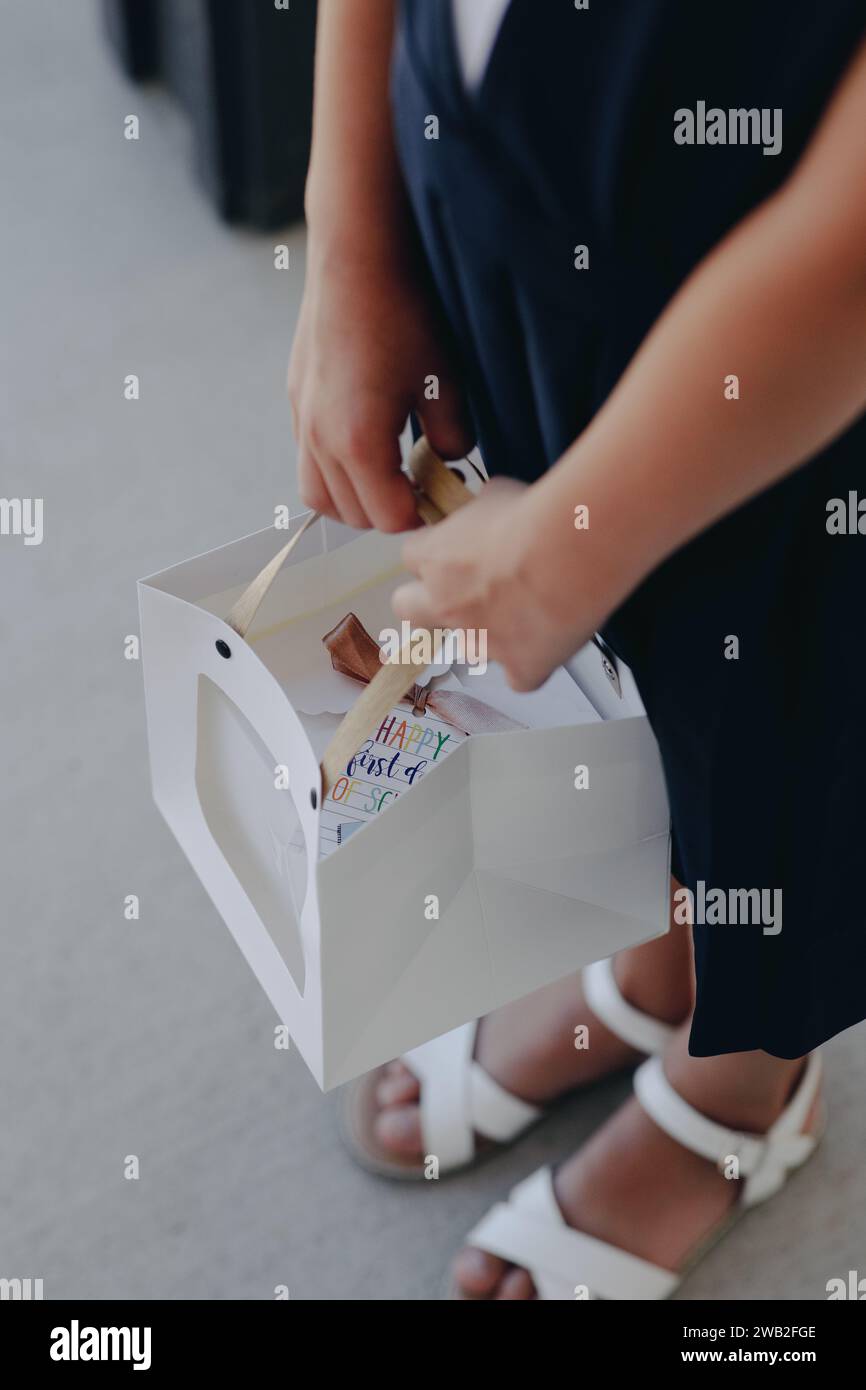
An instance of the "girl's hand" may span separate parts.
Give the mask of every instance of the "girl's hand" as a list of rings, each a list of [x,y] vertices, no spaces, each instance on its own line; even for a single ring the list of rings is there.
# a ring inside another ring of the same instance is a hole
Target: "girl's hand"
[[[475,500],[434,527],[414,533],[403,546],[403,561],[416,579],[399,587],[392,598],[396,616],[428,631],[434,628],[487,631],[487,656],[503,665],[511,687],[518,691],[535,690],[590,637],[604,614],[591,612],[591,606],[575,592],[557,613],[544,597],[557,586],[556,561],[537,525],[531,503],[532,490],[513,480],[496,479],[486,485]]]
[[[473,444],[436,322],[418,278],[416,237],[397,157],[389,95],[389,77],[395,25],[396,0],[357,5],[353,0],[322,0],[318,7],[312,151],[305,195],[309,248],[304,299],[290,363],[288,385],[299,452],[299,487],[305,505],[354,526],[396,532],[418,524],[411,490],[400,470],[398,439],[410,411],[416,407],[435,449],[446,457],[460,457]],[[439,379],[438,400],[425,400],[425,380],[433,375]]]
[[[366,246],[358,229],[350,243],[322,250],[313,232],[304,297],[289,368],[288,387],[299,451],[299,482],[302,501],[309,507],[359,529],[374,526],[385,533],[406,530],[419,524],[410,487],[400,468],[399,438],[411,410],[416,409],[434,448],[445,457],[459,457],[475,443],[431,310],[416,280],[398,231],[388,235],[381,224]],[[434,374],[439,380],[439,400],[424,400],[425,380]]]

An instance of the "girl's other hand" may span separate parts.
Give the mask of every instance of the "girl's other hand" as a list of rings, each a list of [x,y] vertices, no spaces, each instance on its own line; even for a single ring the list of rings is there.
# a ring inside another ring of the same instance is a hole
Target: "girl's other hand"
[[[531,502],[533,491],[517,481],[497,478],[486,485],[475,500],[432,528],[416,532],[403,546],[403,562],[416,578],[396,589],[392,602],[397,617],[425,630],[436,628],[486,632],[487,656],[502,664],[513,690],[534,691],[591,636],[604,613],[578,591],[571,593],[564,611],[553,612],[545,593],[557,583],[558,554],[538,528]]]

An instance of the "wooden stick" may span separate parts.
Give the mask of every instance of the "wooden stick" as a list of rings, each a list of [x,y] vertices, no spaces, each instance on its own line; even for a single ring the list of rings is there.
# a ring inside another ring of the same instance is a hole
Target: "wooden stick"
[[[384,665],[362,692],[353,708],[345,716],[326,749],[321,764],[323,798],[327,796],[351,757],[380,724],[393,706],[403,698],[426,663],[413,658],[411,640],[401,651],[398,662]],[[450,471],[422,436],[415,444],[407,464],[407,471],[419,490],[418,511],[427,524],[433,524],[472,500],[472,495],[456,474]]]
[[[399,662],[383,664],[370,683],[364,687],[354,706],[344,717],[328,745],[323,756],[321,766],[323,798],[327,796],[337,779],[344,774],[347,763],[378,727],[394,705],[404,698],[414,682],[417,674],[424,669],[424,663],[412,662],[410,642],[401,650]]]
[[[421,436],[415,444],[407,461],[407,472],[421,495],[431,502],[443,518],[472,501],[472,494],[457,475],[448,468],[433,450],[425,436]],[[424,515],[419,506],[419,514]]]

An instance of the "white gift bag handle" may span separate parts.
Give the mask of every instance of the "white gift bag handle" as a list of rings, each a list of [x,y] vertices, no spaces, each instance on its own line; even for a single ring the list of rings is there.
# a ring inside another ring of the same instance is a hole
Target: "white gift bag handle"
[[[345,716],[324,753],[321,766],[323,797],[327,795],[347,762],[396,703],[403,699],[413,684],[415,673],[427,664],[412,657],[412,644],[408,643],[401,651],[399,661],[383,665],[360,695],[355,705]],[[433,525],[472,500],[473,495],[456,474],[447,467],[422,435],[415,444],[407,463],[407,471],[416,491],[418,513],[426,524]],[[244,638],[260,605],[284,563],[305,531],[319,518],[319,513],[311,513],[296,533],[250,584],[233,606],[226,621],[240,637]]]

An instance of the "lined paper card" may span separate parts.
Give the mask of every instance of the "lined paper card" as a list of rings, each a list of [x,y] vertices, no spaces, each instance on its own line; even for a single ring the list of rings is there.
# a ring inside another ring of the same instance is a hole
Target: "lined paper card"
[[[391,806],[465,739],[461,731],[429,712],[416,716],[404,707],[392,709],[372,738],[367,740],[351,759],[324,802],[320,820],[320,857],[326,857],[355,832]]]

